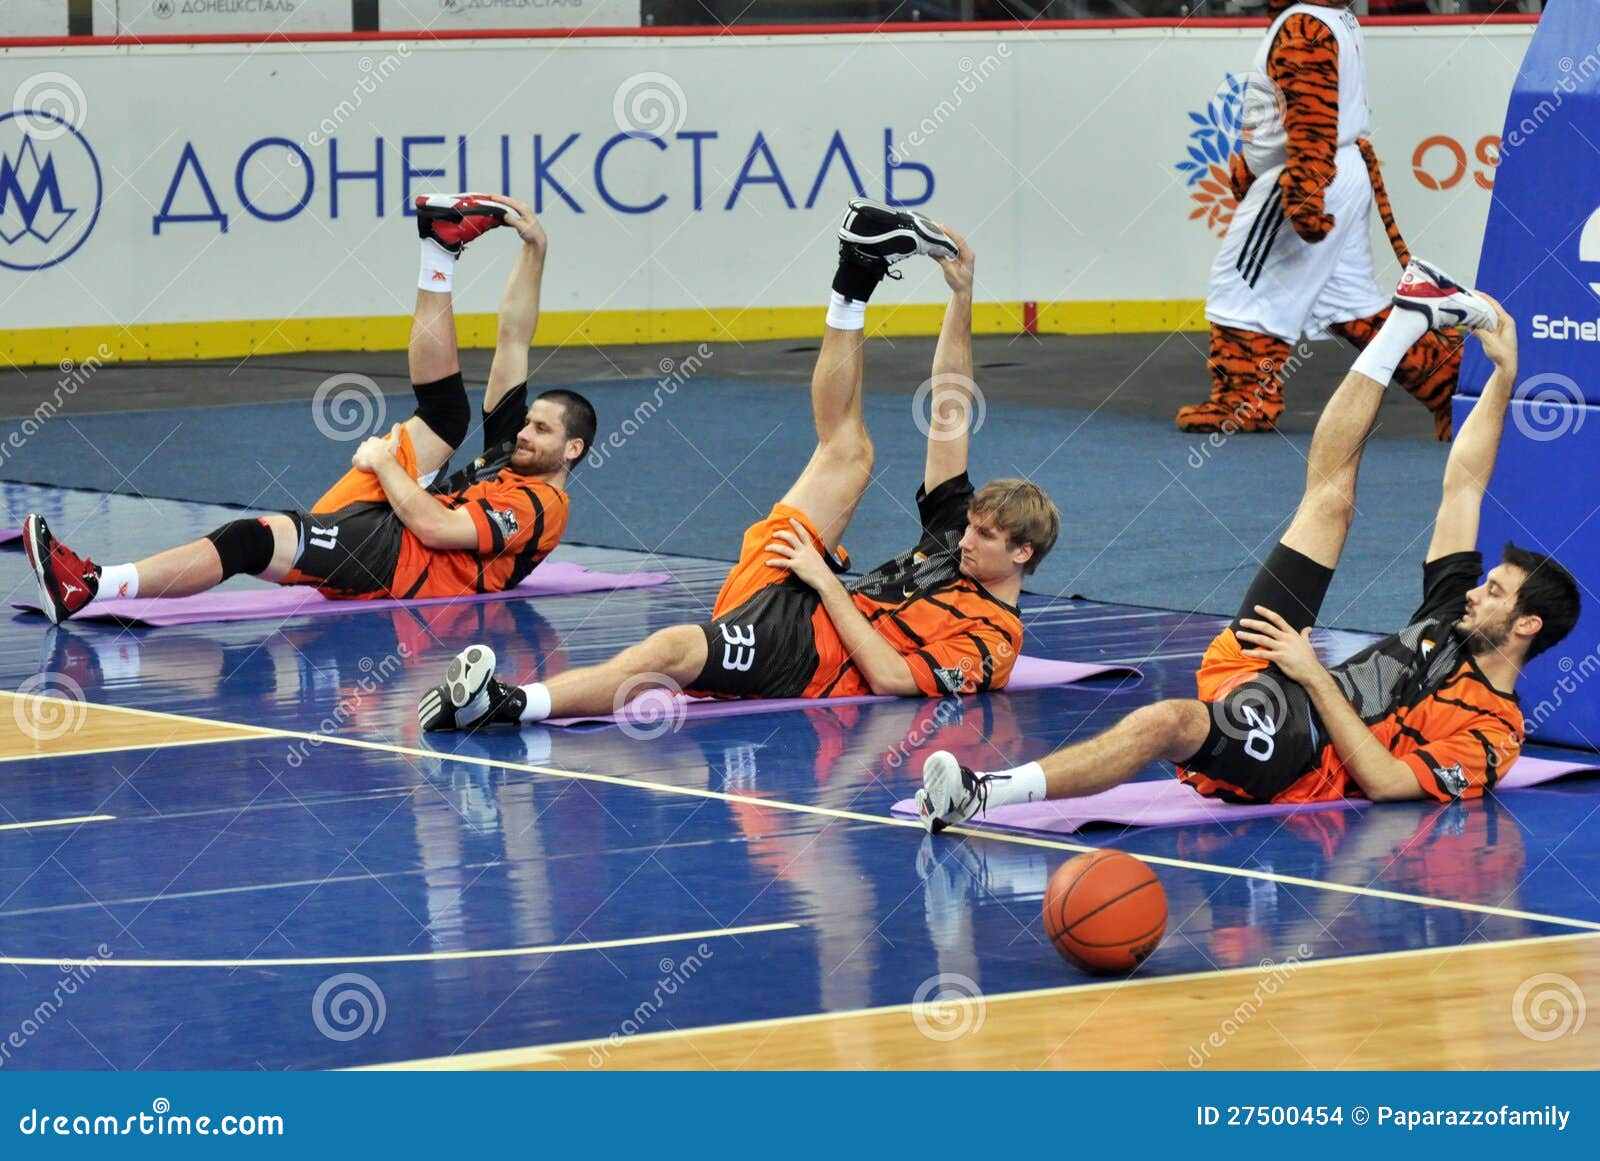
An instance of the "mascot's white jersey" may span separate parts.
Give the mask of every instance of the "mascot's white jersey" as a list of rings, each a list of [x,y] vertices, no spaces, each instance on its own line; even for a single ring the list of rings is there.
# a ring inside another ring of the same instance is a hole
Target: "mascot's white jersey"
[[[1327,25],[1336,37],[1339,53],[1339,91],[1338,146],[1350,146],[1370,133],[1370,116],[1364,58],[1364,37],[1355,16],[1347,9],[1335,9],[1304,3],[1291,6],[1273,22],[1257,51],[1247,85],[1243,113],[1245,162],[1252,173],[1261,174],[1285,163],[1287,156],[1282,94],[1269,75],[1269,58],[1272,44],[1289,16],[1305,13]]]

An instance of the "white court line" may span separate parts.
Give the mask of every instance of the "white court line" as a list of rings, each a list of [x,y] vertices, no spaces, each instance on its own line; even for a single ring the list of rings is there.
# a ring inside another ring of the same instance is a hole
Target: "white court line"
[[[35,967],[58,967],[62,972],[92,964],[97,971],[108,968],[133,969],[171,968],[235,970],[274,967],[317,967],[347,965],[366,965],[500,959],[583,951],[595,951],[678,942],[685,942],[798,929],[798,922],[776,923],[589,942],[541,945],[513,948],[394,954],[389,955],[243,959],[136,959],[112,958],[84,960],[61,957],[0,957],[0,966]]]
[[[98,814],[54,819],[0,824],[0,832],[64,826],[114,820],[117,816],[106,814]]]
[[[940,1001],[944,1006],[957,1007],[979,1003],[990,1006],[1037,998],[1066,998],[1094,993],[1171,985],[1179,988],[1221,979],[1261,975],[1265,967],[1254,964],[1239,967],[1159,976],[1154,975],[1002,993],[988,993],[963,1001]],[[561,1054],[571,1054],[610,1043],[606,1038],[369,1065],[351,1071],[442,1070],[478,1070],[559,1061]],[[913,1003],[816,1013],[635,1034],[628,1043],[685,1040],[742,1031],[846,1020],[900,1013],[915,1014],[928,1005]],[[1574,933],[1558,936],[1528,937],[1502,941],[1300,960],[1295,962],[1296,973],[1432,955],[1444,956],[1485,951],[1503,952],[1510,948],[1595,939],[1595,933]]]
[[[650,781],[636,778],[577,771],[456,754],[331,735],[272,729],[273,735],[378,752],[529,773],[778,810],[923,831],[920,821]],[[1139,855],[1142,862],[1155,866],[1251,879],[1304,888],[1600,932],[1600,922],[1522,911],[1245,868],[1217,865],[1155,855]],[[1084,854],[1102,849],[1094,846],[997,831],[951,826],[944,834]],[[209,725],[225,724],[202,718],[124,707],[106,707],[144,716]],[[0,957],[0,966],[10,962]]]

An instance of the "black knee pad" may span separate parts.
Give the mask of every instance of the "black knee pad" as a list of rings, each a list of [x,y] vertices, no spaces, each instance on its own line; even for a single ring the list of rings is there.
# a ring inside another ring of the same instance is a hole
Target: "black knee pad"
[[[412,384],[417,403],[414,414],[452,448],[459,448],[464,442],[471,423],[471,408],[467,398],[462,375],[458,372],[434,382],[425,384]]]
[[[221,561],[224,579],[242,573],[256,575],[266,571],[273,559],[275,544],[273,532],[262,517],[235,521],[222,526],[210,533],[205,537],[215,546]]]

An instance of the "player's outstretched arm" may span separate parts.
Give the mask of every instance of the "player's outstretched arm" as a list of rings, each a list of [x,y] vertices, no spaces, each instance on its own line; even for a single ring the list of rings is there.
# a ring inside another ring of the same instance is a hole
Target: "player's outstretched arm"
[[[955,258],[940,260],[951,295],[943,320],[932,366],[929,431],[925,467],[924,488],[930,492],[942,483],[967,471],[971,420],[974,409],[974,392],[972,344],[972,306],[975,254],[968,241],[947,226],[941,226],[959,249]]]
[[[505,197],[492,199],[511,207],[519,217],[514,228],[524,243],[503,292],[498,318],[496,347],[487,386],[483,409],[486,414],[492,412],[505,395],[528,379],[529,348],[538,326],[543,271],[548,245],[546,233],[528,204]]]
[[[1482,502],[1494,469],[1506,414],[1518,370],[1516,324],[1495,301],[1499,324],[1495,331],[1474,331],[1495,368],[1476,406],[1455,436],[1444,475],[1443,494],[1427,556],[1428,561],[1476,548]]]

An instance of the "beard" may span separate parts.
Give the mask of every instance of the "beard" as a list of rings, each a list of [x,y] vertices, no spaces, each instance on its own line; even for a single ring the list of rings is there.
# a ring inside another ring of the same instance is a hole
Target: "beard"
[[[1515,616],[1507,616],[1497,623],[1488,623],[1463,630],[1465,642],[1469,652],[1474,658],[1500,649],[1510,636]]]
[[[559,451],[543,453],[536,449],[526,450],[519,448],[513,452],[508,461],[508,465],[514,472],[524,475],[547,475],[555,473],[563,466],[563,460]]]

